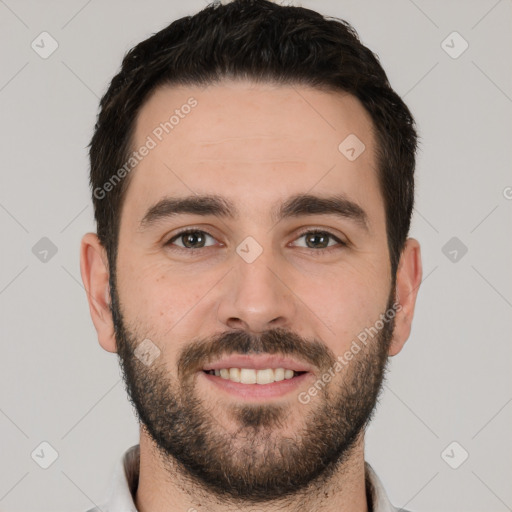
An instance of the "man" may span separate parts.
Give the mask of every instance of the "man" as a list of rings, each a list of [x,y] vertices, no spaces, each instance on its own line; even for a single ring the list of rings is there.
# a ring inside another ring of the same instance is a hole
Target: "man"
[[[81,248],[81,271],[100,344],[106,351],[118,353],[128,393],[140,421],[140,443],[127,451],[112,480],[109,500],[99,508],[111,511],[266,511],[380,512],[394,510],[374,470],[364,461],[364,433],[378,398],[388,357],[398,354],[409,335],[422,272],[419,243],[408,236],[413,201],[416,134],[411,113],[391,88],[375,56],[361,44],[350,25],[299,7],[277,5],[265,0],[236,0],[225,5],[213,4],[194,16],[180,19],[129,51],[103,99],[90,149],[92,190],[98,232],[84,235]]]

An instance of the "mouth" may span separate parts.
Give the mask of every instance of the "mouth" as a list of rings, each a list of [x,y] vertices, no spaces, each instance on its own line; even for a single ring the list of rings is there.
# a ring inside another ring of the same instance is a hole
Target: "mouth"
[[[298,393],[300,389],[312,383],[314,377],[312,373],[305,371],[295,371],[289,370],[286,377],[282,378],[282,368],[257,370],[250,368],[231,368],[216,370],[203,370],[198,372],[204,385],[211,386],[217,392],[225,393],[238,400],[255,403]]]
[[[245,368],[231,367],[233,368],[224,368],[218,369],[204,370],[202,371],[208,375],[215,376],[229,381],[248,385],[252,384],[265,385],[292,379],[309,372],[303,371],[298,371],[282,368],[267,368],[263,369]]]
[[[305,362],[280,354],[231,354],[213,362],[209,362],[198,372],[206,385],[213,386],[216,390],[246,401],[267,399],[275,397],[281,397],[299,389],[314,379],[314,367]]]

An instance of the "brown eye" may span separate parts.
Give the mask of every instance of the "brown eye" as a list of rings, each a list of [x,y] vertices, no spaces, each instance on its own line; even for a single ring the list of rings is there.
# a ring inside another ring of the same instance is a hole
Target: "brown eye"
[[[205,243],[207,238],[208,237],[214,240],[212,236],[205,232],[200,230],[188,230],[177,234],[166,243],[166,245],[175,245],[178,247],[186,249],[200,249],[206,247]]]
[[[303,238],[305,241],[305,245],[298,245],[299,247],[303,247],[311,249],[326,249],[328,250],[338,248],[335,246],[345,246],[346,244],[338,238],[331,233],[326,231],[314,230],[302,233],[296,240]]]
[[[316,233],[309,233],[305,235],[306,244],[311,248],[324,248],[329,245],[329,241],[330,235],[324,233],[320,233],[314,232]]]

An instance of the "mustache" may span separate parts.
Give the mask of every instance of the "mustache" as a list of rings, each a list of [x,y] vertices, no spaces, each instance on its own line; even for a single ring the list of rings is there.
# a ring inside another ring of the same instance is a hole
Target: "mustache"
[[[184,379],[200,370],[208,363],[221,357],[235,354],[246,355],[266,354],[288,356],[308,363],[321,370],[327,369],[335,364],[336,356],[324,343],[316,339],[305,339],[294,333],[282,328],[270,329],[257,334],[241,330],[231,331],[218,333],[206,339],[200,339],[193,342],[184,348],[178,359],[177,367],[179,379]]]

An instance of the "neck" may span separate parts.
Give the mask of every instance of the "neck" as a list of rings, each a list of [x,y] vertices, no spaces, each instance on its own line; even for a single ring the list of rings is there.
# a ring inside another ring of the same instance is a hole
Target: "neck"
[[[369,512],[366,496],[364,458],[364,434],[361,435],[343,464],[325,481],[320,484],[313,484],[306,490],[277,501],[261,503],[249,503],[245,505],[239,502],[230,504],[205,491],[199,483],[195,482],[178,467],[174,460],[163,459],[161,454],[145,430],[141,427],[140,436],[140,466],[139,481],[135,499],[135,504],[139,512],[166,512],[170,510],[178,510],[194,512],[205,510],[212,512],[250,512],[256,510],[263,512],[284,512],[288,511],[301,512]]]

